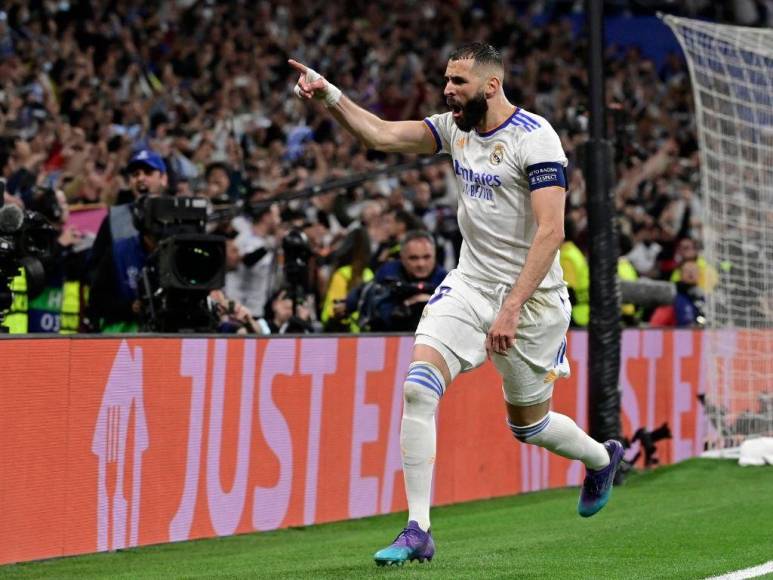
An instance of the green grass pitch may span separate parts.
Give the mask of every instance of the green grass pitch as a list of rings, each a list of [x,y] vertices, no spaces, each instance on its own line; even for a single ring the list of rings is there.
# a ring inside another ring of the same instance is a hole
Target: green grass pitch
[[[433,531],[437,546],[436,558],[430,563],[378,568],[371,559],[373,552],[389,543],[406,521],[404,513],[312,527],[140,548],[123,551],[0,567],[0,578],[271,578],[516,578],[569,579],[700,578],[754,566],[773,560],[773,467],[742,468],[729,461],[695,459],[629,477],[625,485],[615,488],[610,504],[593,518],[583,519],[576,514],[577,489],[560,489],[434,509]]]

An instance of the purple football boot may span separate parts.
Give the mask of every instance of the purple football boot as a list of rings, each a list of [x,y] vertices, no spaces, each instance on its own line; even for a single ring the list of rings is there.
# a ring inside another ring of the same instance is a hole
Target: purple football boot
[[[434,542],[430,531],[424,532],[415,521],[410,520],[407,527],[400,532],[391,545],[375,553],[374,560],[378,566],[393,565],[401,566],[407,561],[418,560],[421,564],[426,560],[431,561],[434,555]]]
[[[604,444],[610,458],[609,466],[596,470],[586,468],[586,475],[584,480],[578,505],[578,514],[583,517],[590,517],[602,509],[607,503],[611,495],[612,487],[615,475],[623,457],[624,449],[621,443],[615,440],[608,440]]]

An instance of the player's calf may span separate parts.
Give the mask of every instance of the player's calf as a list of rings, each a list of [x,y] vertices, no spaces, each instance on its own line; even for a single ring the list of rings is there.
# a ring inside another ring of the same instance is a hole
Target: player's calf
[[[508,419],[507,424],[516,439],[522,442],[539,446],[566,458],[580,460],[590,469],[600,469],[609,464],[609,456],[604,446],[593,439],[580,429],[572,419],[564,415],[551,411],[538,421],[529,425],[516,425]]]
[[[615,474],[623,455],[623,447],[619,442],[611,440],[602,445],[593,439],[580,429],[572,419],[558,413],[550,412],[533,424],[521,426],[514,424],[508,419],[507,423],[512,433],[519,441],[540,446],[564,457],[582,461],[586,467],[586,473],[578,505],[578,513],[584,517],[590,517],[602,509],[607,503],[610,497]]]

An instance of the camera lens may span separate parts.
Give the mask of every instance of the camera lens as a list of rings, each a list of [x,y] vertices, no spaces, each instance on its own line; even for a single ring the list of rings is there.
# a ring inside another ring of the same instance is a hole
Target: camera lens
[[[205,242],[194,244],[183,244],[177,248],[174,261],[179,279],[186,285],[195,286],[205,285],[216,277],[220,272],[224,258],[222,250],[222,244]]]

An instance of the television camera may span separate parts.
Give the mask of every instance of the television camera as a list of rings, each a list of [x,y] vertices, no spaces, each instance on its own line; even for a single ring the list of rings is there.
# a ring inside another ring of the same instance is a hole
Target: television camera
[[[13,304],[14,296],[11,286],[13,279],[23,273],[26,281],[26,298],[37,296],[45,288],[45,274],[42,261],[46,259],[51,253],[58,234],[44,216],[36,212],[21,209],[14,205],[4,205],[5,181],[0,179],[0,332],[9,332],[2,324],[4,317]]]
[[[225,237],[206,233],[207,217],[207,199],[192,197],[141,197],[134,206],[134,225],[152,249],[140,276],[141,328],[150,332],[213,332],[217,326],[217,318],[209,306],[207,299],[211,290],[223,288],[225,280]]]

